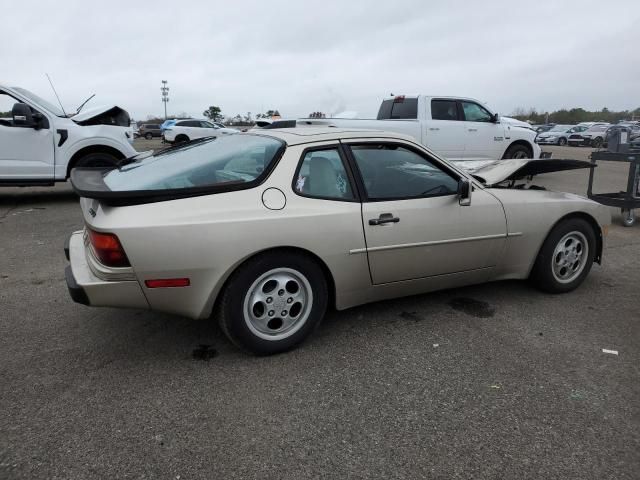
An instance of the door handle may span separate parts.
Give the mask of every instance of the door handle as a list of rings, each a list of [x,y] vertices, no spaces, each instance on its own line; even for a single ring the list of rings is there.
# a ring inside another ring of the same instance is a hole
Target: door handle
[[[401,220],[397,217],[394,217],[394,215],[390,213],[383,213],[376,219],[370,219],[369,221],[369,225],[374,226],[389,223],[397,223]]]
[[[429,131],[438,131],[441,129],[437,128],[431,127],[430,126]]]
[[[477,128],[469,128],[468,131],[473,132],[477,131]]]

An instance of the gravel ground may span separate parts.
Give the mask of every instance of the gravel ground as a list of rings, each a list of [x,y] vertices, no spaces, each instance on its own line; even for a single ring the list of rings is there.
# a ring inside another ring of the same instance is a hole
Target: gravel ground
[[[113,478],[277,478],[489,478],[640,479],[640,296],[640,225],[623,229],[616,211],[602,267],[596,266],[582,287],[569,294],[556,296],[539,293],[523,282],[501,282],[388,301],[330,314],[315,336],[295,352],[267,358],[252,358],[234,350],[212,322],[199,322],[150,312],[88,308],[73,303],[67,294],[63,272],[66,262],[61,248],[67,235],[83,225],[77,199],[67,184],[50,188],[0,189],[0,478],[49,478],[72,479]],[[586,192],[586,172],[575,171],[539,177],[536,183],[578,193]],[[614,190],[624,187],[625,172],[615,166],[599,167],[599,187]],[[553,147],[554,158],[585,158],[590,149]],[[138,150],[159,146],[159,141],[139,141]],[[603,353],[602,348],[617,350],[619,355]]]

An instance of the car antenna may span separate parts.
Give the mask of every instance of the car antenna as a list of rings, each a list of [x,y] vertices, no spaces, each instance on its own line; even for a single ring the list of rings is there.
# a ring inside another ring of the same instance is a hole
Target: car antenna
[[[67,115],[62,104],[53,84],[47,72],[45,74],[47,77],[53,91],[59,103],[65,117],[67,117]]]
[[[79,106],[76,112],[76,114],[80,113],[81,109],[94,97],[95,97],[96,94],[93,94]]]

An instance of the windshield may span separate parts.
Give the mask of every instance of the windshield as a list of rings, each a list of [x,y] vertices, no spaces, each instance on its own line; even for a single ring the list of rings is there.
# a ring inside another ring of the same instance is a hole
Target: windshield
[[[565,132],[572,128],[572,126],[570,125],[556,125],[548,131],[549,133],[552,132]]]
[[[275,138],[253,135],[235,135],[220,137],[209,137],[193,141],[179,147],[170,148],[151,156],[106,173],[103,180],[107,187],[112,191],[169,190],[213,186],[234,185],[259,181],[265,175],[275,158],[284,146],[283,142]]]
[[[47,110],[51,113],[59,117],[65,117],[64,112],[58,107],[47,101],[27,90],[19,87],[13,87],[13,89],[29,100],[43,108]]]

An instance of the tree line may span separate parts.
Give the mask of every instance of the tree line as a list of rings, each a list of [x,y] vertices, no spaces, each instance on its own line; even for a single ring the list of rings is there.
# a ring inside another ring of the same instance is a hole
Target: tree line
[[[634,110],[612,111],[605,107],[599,111],[588,111],[582,108],[562,109],[551,112],[538,112],[534,107],[527,109],[520,107],[515,109],[511,116],[519,120],[526,121],[536,124],[554,123],[559,124],[575,124],[588,121],[601,122],[616,123],[623,120],[640,120],[640,106]]]

